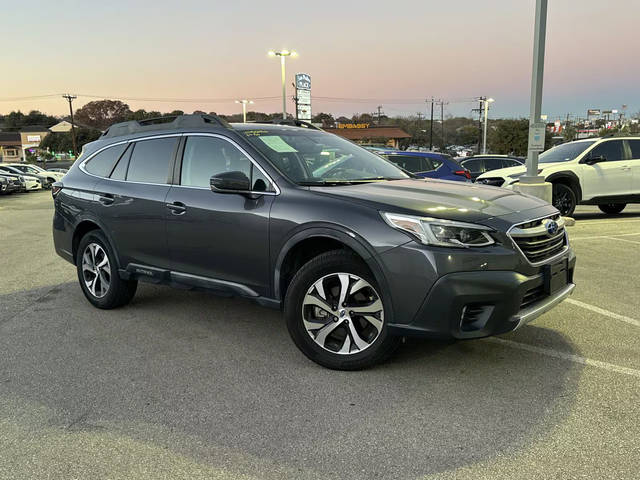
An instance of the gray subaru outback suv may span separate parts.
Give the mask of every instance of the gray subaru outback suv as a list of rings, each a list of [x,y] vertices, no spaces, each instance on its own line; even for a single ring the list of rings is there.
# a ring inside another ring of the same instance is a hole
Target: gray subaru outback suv
[[[248,297],[263,305],[282,309],[293,341],[308,358],[329,369],[360,369],[385,359],[406,335],[469,339],[510,332],[544,313],[572,293],[575,261],[559,211],[540,200],[499,188],[414,177],[380,157],[344,139],[299,122],[288,124],[229,124],[215,116],[195,115],[113,125],[99,140],[89,144],[61,182],[54,183],[53,235],[57,254],[76,265],[80,286],[87,299],[96,307],[108,309],[126,305],[134,296],[138,280],[211,291],[223,295]]]

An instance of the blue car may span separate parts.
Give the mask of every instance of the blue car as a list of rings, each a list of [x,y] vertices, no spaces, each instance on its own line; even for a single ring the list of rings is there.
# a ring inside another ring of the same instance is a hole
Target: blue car
[[[441,179],[455,181],[471,182],[471,175],[468,169],[464,168],[449,156],[444,154],[429,152],[397,151],[389,151],[391,152],[377,153],[400,167],[420,177],[436,178]]]

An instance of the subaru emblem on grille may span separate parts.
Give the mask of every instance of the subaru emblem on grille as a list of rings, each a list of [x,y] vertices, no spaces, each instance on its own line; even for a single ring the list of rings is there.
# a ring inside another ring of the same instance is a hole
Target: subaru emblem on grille
[[[546,227],[547,234],[551,236],[556,234],[558,231],[559,227],[556,221],[552,219],[548,219],[544,221],[545,229]]]

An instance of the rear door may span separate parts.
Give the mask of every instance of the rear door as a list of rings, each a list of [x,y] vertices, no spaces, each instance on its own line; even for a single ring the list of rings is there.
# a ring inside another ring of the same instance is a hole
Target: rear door
[[[169,251],[172,271],[228,282],[234,285],[219,284],[221,288],[248,287],[261,295],[267,295],[270,285],[269,262],[269,218],[271,206],[277,193],[275,185],[246,152],[228,138],[213,134],[192,134],[186,137],[176,171],[179,184],[172,187],[166,199],[167,207],[166,213]],[[210,176],[231,171],[244,173],[251,181],[253,194],[226,193],[213,193],[210,188]]]
[[[631,160],[630,158],[629,162],[631,167],[632,177],[632,194],[636,195],[640,195],[640,139],[632,139],[627,141],[629,148]]]
[[[631,162],[628,156],[623,139],[614,139],[602,142],[595,146],[583,159],[594,158],[602,156],[606,160],[592,165],[581,163],[580,168],[583,181],[583,198],[588,199],[596,197],[602,197],[624,195],[631,193],[632,189],[632,181]]]
[[[165,200],[170,188],[168,182],[173,166],[180,135],[171,135],[138,140],[129,144],[117,163],[104,172],[105,178],[95,187],[98,193],[97,214],[106,226],[119,254],[122,268],[126,268],[130,264],[138,264],[166,269],[170,266],[166,237]],[[88,171],[91,166],[91,159],[86,166]]]

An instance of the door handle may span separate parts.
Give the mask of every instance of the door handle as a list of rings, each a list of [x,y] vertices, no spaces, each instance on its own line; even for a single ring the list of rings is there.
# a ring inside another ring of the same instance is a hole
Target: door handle
[[[625,171],[630,170],[631,170],[631,166],[627,165],[625,165],[621,167],[621,170]]]
[[[171,203],[167,203],[166,206],[171,212],[172,214],[177,215],[181,215],[185,213],[186,211],[186,207],[184,203],[180,202],[175,202]]]
[[[98,199],[98,201],[102,204],[106,206],[110,205],[114,203],[114,195],[106,193],[102,193],[104,194],[99,194]]]

